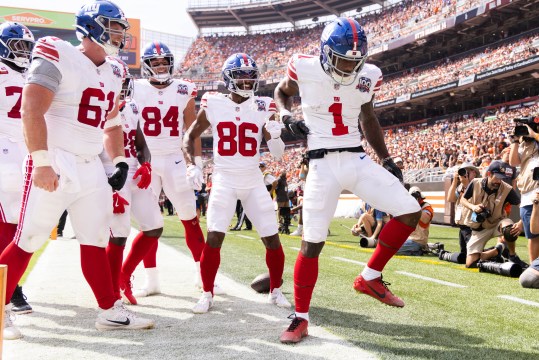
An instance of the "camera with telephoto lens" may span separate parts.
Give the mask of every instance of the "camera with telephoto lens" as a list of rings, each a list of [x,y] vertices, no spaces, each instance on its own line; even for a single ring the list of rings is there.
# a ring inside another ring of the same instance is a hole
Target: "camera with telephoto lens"
[[[466,168],[459,168],[457,172],[459,176],[465,176],[467,175],[467,171]]]
[[[435,243],[427,243],[427,247],[430,253],[439,254],[440,252],[444,250],[444,244],[442,243],[437,242]]]
[[[535,167],[533,170],[533,180],[535,181],[539,181],[539,167]]]
[[[479,269],[479,272],[483,272],[495,274],[510,277],[516,278],[520,276],[523,271],[522,267],[518,264],[512,262],[508,262],[502,263],[491,261],[479,261],[477,265]]]
[[[539,117],[529,116],[527,117],[514,118],[513,121],[517,124],[523,124],[521,125],[516,125],[514,131],[514,135],[517,136],[528,136],[529,134],[527,127],[524,125],[528,125],[534,132],[538,132],[539,118]]]
[[[360,240],[359,245],[360,243],[360,247],[365,248],[373,248],[377,246],[377,239],[368,238],[366,237],[362,237]]]
[[[480,223],[484,222],[487,218],[491,216],[491,213],[489,209],[483,209],[480,213],[472,212],[471,217],[471,221],[473,222]]]

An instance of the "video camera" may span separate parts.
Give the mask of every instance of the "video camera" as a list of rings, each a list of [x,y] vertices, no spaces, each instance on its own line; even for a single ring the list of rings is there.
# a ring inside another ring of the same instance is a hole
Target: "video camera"
[[[471,221],[473,222],[480,223],[484,222],[487,218],[491,216],[491,213],[489,209],[483,209],[480,213],[472,212],[471,217]]]
[[[513,121],[517,124],[523,124],[521,125],[516,125],[514,131],[514,135],[517,136],[527,136],[529,135],[528,128],[524,125],[528,125],[534,132],[539,132],[538,130],[539,122],[539,117],[529,116],[528,117],[514,118]]]
[[[520,276],[523,271],[522,267],[518,264],[512,262],[508,262],[502,263],[490,261],[479,261],[477,265],[479,269],[479,272],[483,272],[495,274],[515,278]]]
[[[360,247],[365,248],[375,248],[377,245],[377,239],[368,238],[366,237],[362,237],[360,240],[359,245],[360,243]]]

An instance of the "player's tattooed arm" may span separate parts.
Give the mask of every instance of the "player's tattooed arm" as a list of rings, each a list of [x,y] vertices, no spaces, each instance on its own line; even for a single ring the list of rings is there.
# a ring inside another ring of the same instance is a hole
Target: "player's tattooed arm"
[[[292,107],[293,98],[299,91],[299,87],[296,81],[293,80],[288,77],[284,77],[280,82],[276,88],[274,92],[274,100],[277,106],[279,113],[286,109],[286,110],[290,111]]]
[[[200,109],[197,116],[195,121],[190,125],[185,134],[183,140],[183,147],[187,160],[187,164],[195,164],[195,156],[196,154],[195,141],[200,141],[200,137],[203,132],[211,125],[207,118],[206,113],[204,109]]]
[[[374,112],[373,105],[374,96],[370,102],[363,104],[361,110],[359,122],[363,133],[365,138],[370,145],[376,153],[380,160],[387,159],[389,155],[384,139],[383,133],[380,125],[376,116]]]
[[[146,162],[151,162],[151,154],[149,149],[147,146],[144,135],[141,128],[140,127],[140,123],[138,123],[137,128],[137,130],[135,138],[135,146],[136,150],[137,158],[140,164],[142,164]]]

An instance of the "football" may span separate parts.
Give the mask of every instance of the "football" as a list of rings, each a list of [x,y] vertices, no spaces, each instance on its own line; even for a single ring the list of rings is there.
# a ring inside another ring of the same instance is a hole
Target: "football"
[[[270,287],[270,277],[269,273],[264,273],[255,277],[252,281],[250,285],[252,289],[259,293],[269,293]],[[281,281],[281,287],[283,283],[283,282],[282,278]]]

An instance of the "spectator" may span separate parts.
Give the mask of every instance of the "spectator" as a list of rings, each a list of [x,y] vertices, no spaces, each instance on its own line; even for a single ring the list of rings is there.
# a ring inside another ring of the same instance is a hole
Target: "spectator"
[[[416,199],[421,207],[421,217],[414,231],[410,234],[408,239],[406,240],[397,253],[399,255],[422,256],[424,252],[428,252],[428,243],[430,223],[431,223],[434,213],[432,206],[426,201],[419,187],[414,186],[409,189],[409,193]]]

